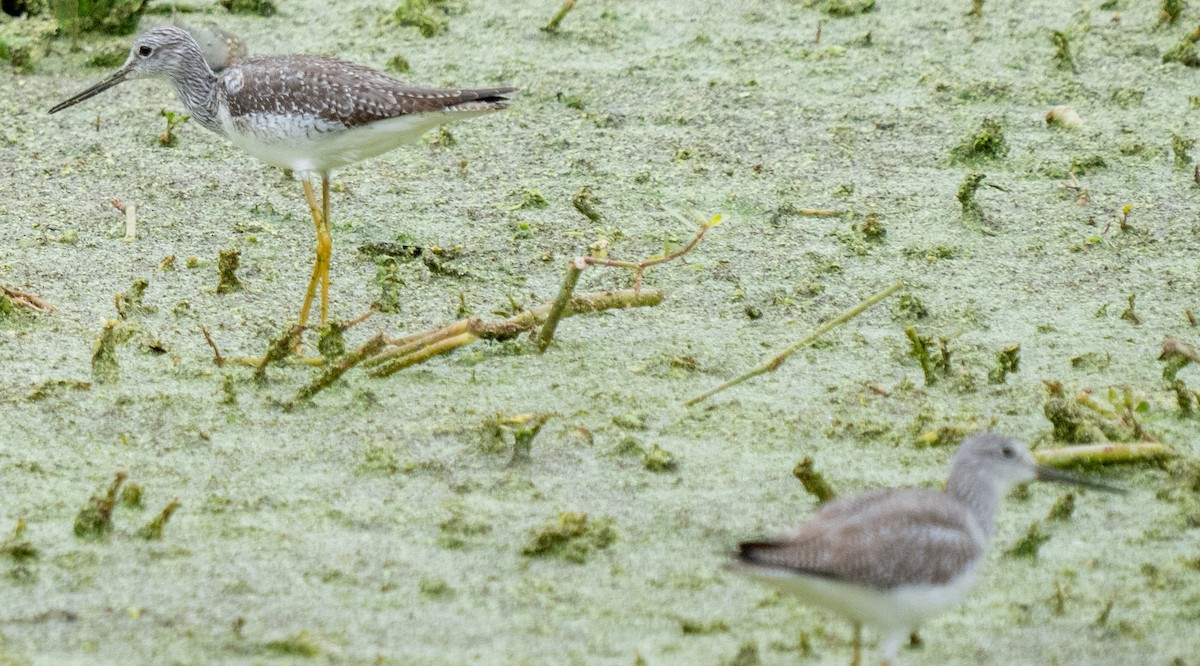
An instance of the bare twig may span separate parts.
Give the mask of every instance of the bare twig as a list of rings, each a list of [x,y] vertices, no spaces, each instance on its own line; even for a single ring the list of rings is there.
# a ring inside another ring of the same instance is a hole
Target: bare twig
[[[556,33],[561,22],[574,6],[577,0],[565,0],[563,4],[559,10],[541,30],[548,33]]]
[[[569,264],[565,278],[558,294],[539,332],[537,341],[539,352],[545,352],[550,343],[558,323],[566,309],[582,271],[587,265],[582,257],[575,257]]]
[[[206,327],[202,325],[200,328],[204,337],[214,354],[213,363],[219,368],[223,367],[225,361]]]
[[[399,345],[365,361],[363,365],[380,366],[368,374],[374,377],[385,377],[403,369],[470,344],[480,339],[502,340],[511,338],[524,331],[531,330],[545,320],[555,303],[550,303],[521,312],[507,319],[496,322],[484,322],[477,317],[461,320],[444,327],[398,340]],[[563,312],[564,317],[610,309],[654,306],[660,304],[664,296],[662,290],[647,288],[640,291],[629,289],[572,296]]]
[[[716,394],[759,375],[774,371],[783,364],[787,357],[799,349],[811,343],[829,331],[843,324],[897,291],[904,286],[902,282],[897,282],[888,288],[876,294],[813,331],[810,335],[797,342],[773,357],[760,366],[740,376],[704,393],[694,397],[685,402],[684,406],[691,406]]]
[[[1148,443],[1134,443],[1078,445],[1034,451],[1034,456],[1039,464],[1055,467],[1067,467],[1079,465],[1090,465],[1143,462],[1155,462],[1174,456],[1171,451],[1161,443],[1150,442]]]
[[[0,291],[14,305],[38,312],[45,313],[55,312],[55,308],[47,302],[35,295],[11,289],[4,287],[0,287]]]
[[[350,369],[364,360],[378,353],[386,344],[386,337],[381,333],[377,333],[357,349],[341,358],[338,362],[330,367],[319,377],[298,391],[294,398],[284,405],[285,411],[291,411],[297,403],[308,400],[334,382]]]

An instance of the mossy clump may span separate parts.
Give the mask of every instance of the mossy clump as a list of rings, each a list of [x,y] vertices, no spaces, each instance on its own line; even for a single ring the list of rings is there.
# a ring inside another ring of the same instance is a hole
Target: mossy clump
[[[409,73],[411,68],[410,64],[406,57],[401,54],[396,54],[390,59],[389,59],[386,65],[387,70],[393,73]]]
[[[527,557],[555,557],[578,563],[584,563],[592,552],[606,548],[616,541],[617,535],[614,522],[611,518],[605,517],[589,520],[587,514],[572,512],[560,512],[556,520],[542,527],[522,549],[521,554]]]
[[[1067,492],[1058,498],[1047,514],[1047,520],[1064,522],[1069,520],[1073,513],[1075,506],[1075,500],[1076,496],[1074,492]]]
[[[824,0],[821,4],[823,10],[827,15],[839,18],[845,18],[867,13],[875,10],[875,0]]]
[[[965,137],[959,145],[951,150],[951,162],[968,163],[1003,158],[1008,154],[1009,148],[1005,135],[1003,124],[995,119],[984,118],[978,131]]]
[[[163,510],[137,532],[137,536],[146,540],[160,540],[163,538],[165,527],[173,514],[181,505],[178,499],[173,499],[165,506]]]
[[[645,451],[643,459],[643,467],[647,470],[656,473],[663,473],[675,471],[678,464],[673,454],[667,450],[663,449],[657,444],[653,444],[649,450]]]
[[[149,0],[64,0],[51,3],[58,23],[70,33],[91,32],[120,35],[127,35],[136,31],[140,18]]]
[[[133,482],[129,482],[124,486],[119,499],[121,506],[125,508],[140,510],[144,507],[144,489],[140,484]]]
[[[819,472],[815,471],[815,466],[811,457],[806,456],[796,464],[792,471],[793,476],[801,482],[805,490],[816,498],[819,504],[833,499],[836,495],[835,491]]]
[[[551,415],[543,413],[541,414],[520,414],[509,416],[497,414],[483,420],[483,428],[488,437],[488,442],[484,448],[489,452],[500,452],[506,447],[506,434],[511,435],[513,454],[510,463],[515,464],[527,462],[531,459],[532,442]]]
[[[23,519],[18,519],[11,534],[0,542],[0,555],[4,555],[16,562],[21,563],[37,559],[39,555],[37,548],[26,538],[25,533],[27,528],[26,523]]]
[[[78,512],[74,524],[74,533],[77,538],[95,540],[107,536],[113,530],[112,513],[117,501],[119,490],[127,479],[127,474],[123,471],[118,471],[106,490],[92,495]]]
[[[947,377],[951,374],[951,352],[948,345],[950,340],[940,337],[935,348],[932,338],[919,335],[914,327],[910,326],[905,329],[905,333],[910,342],[910,356],[918,361],[922,369],[926,385],[934,385],[941,379]]]
[[[427,598],[441,600],[452,598],[455,593],[454,589],[442,578],[422,578],[418,584],[418,589],[421,595]]]
[[[1008,374],[1018,372],[1020,365],[1020,345],[1016,344],[1001,349],[996,352],[996,362],[994,367],[989,371],[988,378],[990,384],[1004,384]]]
[[[576,194],[572,200],[574,208],[592,222],[599,222],[603,221],[603,216],[598,208],[599,200],[592,192],[591,187],[584,185]]]
[[[120,335],[118,329],[119,322],[115,320],[109,320],[104,323],[100,336],[94,346],[91,360],[93,381],[98,384],[106,384],[118,382],[120,378],[120,368],[117,356],[117,346],[120,341]]]
[[[1005,556],[1031,559],[1036,558],[1041,545],[1048,541],[1050,536],[1042,531],[1040,522],[1034,521],[1031,525],[1026,534],[1005,552]]]
[[[238,14],[251,14],[266,17],[272,16],[279,12],[274,0],[219,0],[219,4],[231,13]]]
[[[448,26],[447,12],[436,7],[445,3],[438,0],[404,0],[394,13],[395,20],[402,26],[417,28],[423,37],[430,38],[438,35],[446,31]]]
[[[144,279],[138,278],[127,291],[116,295],[114,299],[114,304],[120,318],[127,319],[143,314],[148,314],[156,312],[157,308],[143,304],[144,293],[148,286],[148,282]]]
[[[239,291],[243,288],[242,284],[236,274],[240,260],[240,251],[235,249],[226,249],[219,252],[218,263],[218,283],[216,291],[219,294],[226,294]]]
[[[279,655],[312,658],[318,656],[321,652],[321,645],[306,631],[302,630],[295,635],[266,642],[263,647],[268,651]]]
[[[332,322],[321,329],[318,341],[318,350],[321,356],[327,360],[334,360],[344,355],[346,351],[346,346],[344,334],[345,329],[345,325],[337,322]]]
[[[982,207],[974,196],[987,175],[975,172],[971,172],[966,175],[957,192],[956,198],[960,202],[963,221],[973,225],[980,225],[986,221]]]
[[[1166,52],[1162,57],[1162,63],[1176,63],[1193,68],[1200,67],[1200,51],[1197,47],[1196,40],[1191,36],[1187,36]]]

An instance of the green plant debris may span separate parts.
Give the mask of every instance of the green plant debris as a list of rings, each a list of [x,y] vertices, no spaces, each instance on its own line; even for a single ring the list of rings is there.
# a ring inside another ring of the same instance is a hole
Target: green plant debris
[[[515,194],[519,200],[512,208],[516,210],[525,209],[543,209],[549,206],[548,200],[538,190],[530,188],[526,188]]]
[[[678,621],[680,625],[681,632],[686,635],[706,635],[729,632],[729,625],[723,620],[715,620],[705,621],[683,618],[679,618]]]
[[[616,541],[617,535],[614,522],[611,518],[603,517],[589,520],[587,514],[571,512],[563,512],[558,515],[557,520],[544,525],[521,550],[521,554],[527,557],[555,557],[578,563],[584,563],[592,552],[605,549]]]
[[[1158,360],[1164,363],[1162,375],[1164,380],[1167,384],[1172,384],[1176,381],[1178,372],[1193,363],[1200,363],[1200,353],[1192,345],[1177,339],[1168,337],[1163,343],[1163,348]]]
[[[151,521],[138,530],[137,536],[145,540],[162,540],[164,535],[164,530],[172,515],[181,505],[178,499],[172,499]]]
[[[973,421],[965,421],[961,423],[944,424],[931,429],[922,430],[915,440],[918,448],[957,447],[969,435],[978,431],[978,425]]]
[[[146,306],[143,302],[144,293],[149,283],[144,279],[138,278],[127,291],[116,295],[114,299],[116,309],[120,319],[128,319],[143,314],[151,314],[158,311],[156,307]]]
[[[818,503],[824,503],[836,497],[836,493],[820,472],[816,471],[814,462],[810,457],[806,456],[795,465],[792,471],[792,475],[799,480],[806,491],[817,499]]]
[[[1135,313],[1135,305],[1136,295],[1132,294],[1127,299],[1128,303],[1127,308],[1120,314],[1119,318],[1130,322],[1135,325],[1140,325],[1142,322],[1141,318]]]
[[[439,148],[447,148],[457,145],[457,140],[446,126],[442,125],[437,128],[436,132],[430,135],[429,144]]]
[[[109,69],[118,67],[122,65],[127,57],[128,53],[128,48],[123,44],[115,44],[108,47],[97,49],[87,63],[94,67]]]
[[[511,464],[518,464],[530,461],[533,440],[551,416],[550,414],[520,414],[508,416],[497,414],[484,420],[483,427],[489,438],[489,444],[484,448],[490,452],[502,451],[506,445],[506,434],[512,437],[512,452]]]
[[[104,491],[93,494],[81,508],[76,517],[74,524],[74,532],[75,536],[82,539],[95,540],[107,536],[113,529],[112,514],[117,501],[119,490],[127,479],[127,474],[123,471],[118,471],[114,476],[113,480]]]
[[[441,578],[434,577],[432,578],[422,578],[418,584],[418,590],[422,597],[437,600],[446,600],[454,597],[455,592],[448,582]]]
[[[572,199],[572,203],[576,210],[586,217],[590,221],[598,223],[603,221],[603,216],[598,207],[599,201],[595,196],[589,186],[583,186]]]
[[[929,312],[921,299],[913,294],[907,292],[900,295],[897,308],[901,319],[912,320],[918,320],[923,319],[929,316]]]
[[[562,21],[574,6],[577,0],[565,0],[560,8],[551,18],[546,25],[541,28],[542,31],[553,34],[557,32]]]
[[[883,241],[886,235],[886,229],[877,213],[869,213],[863,218],[862,222],[852,225],[852,229],[856,230],[866,241],[878,243]]]
[[[328,360],[333,360],[342,357],[346,351],[345,334],[346,324],[338,322],[331,322],[321,329],[318,341],[318,351],[322,357]]]
[[[1159,17],[1158,26],[1164,25],[1171,26],[1175,25],[1186,7],[1186,2],[1183,0],[1163,0]]]
[[[1190,169],[1192,166],[1192,159],[1189,152],[1195,145],[1195,139],[1185,139],[1177,134],[1172,134],[1172,149],[1174,157],[1174,164],[1177,169]]]
[[[730,660],[722,660],[722,666],[760,666],[761,662],[757,643],[753,641],[747,641],[742,643],[734,657]]]
[[[1077,356],[1073,357],[1069,360],[1071,366],[1076,369],[1083,370],[1101,370],[1110,366],[1112,362],[1111,354],[1101,354],[1097,352],[1086,352]]]
[[[306,631],[303,630],[292,636],[266,642],[263,647],[269,652],[284,656],[311,658],[318,656],[322,650],[320,643]]]
[[[963,221],[971,225],[976,226],[984,224],[986,220],[982,207],[976,198],[976,192],[987,175],[977,172],[971,172],[966,175],[957,192],[957,199],[961,206]]]
[[[174,131],[190,119],[190,115],[176,113],[166,109],[161,109],[160,114],[165,120],[165,132],[158,137],[159,144],[165,147],[174,147],[179,140]]]
[[[1014,543],[1010,548],[1005,551],[1005,555],[1011,557],[1032,559],[1037,557],[1038,551],[1042,545],[1048,541],[1050,536],[1042,531],[1041,524],[1039,521],[1033,521],[1025,535]]]
[[[92,386],[91,382],[79,380],[64,380],[54,379],[41,382],[33,387],[31,391],[27,394],[25,399],[30,402],[36,402],[54,396],[60,395],[66,391],[89,391]]]
[[[1183,38],[1163,54],[1162,63],[1176,63],[1193,68],[1200,67],[1200,52],[1197,47],[1197,42],[1200,37],[1200,26],[1195,31]]]
[[[417,28],[423,37],[432,38],[446,31],[448,27],[448,20],[445,12],[434,6],[444,3],[440,0],[404,0],[394,13],[395,20],[402,26]]]
[[[1043,413],[1053,426],[1053,440],[1061,442],[1075,444],[1142,441],[1152,442],[1156,439],[1144,428],[1140,416],[1149,411],[1149,402],[1134,393],[1131,388],[1110,387],[1106,393],[1107,405],[1094,398],[1092,391],[1082,391],[1072,398],[1067,393],[1062,384],[1056,381],[1044,381],[1049,394],[1043,406]]]
[[[1005,384],[1008,374],[1018,372],[1020,364],[1020,345],[1016,344],[1003,348],[996,352],[996,361],[994,367],[989,371],[988,378],[990,384]]]
[[[643,467],[647,470],[656,473],[663,473],[675,471],[678,465],[676,458],[672,453],[662,448],[657,444],[653,444],[649,450],[645,451],[643,459]]]
[[[406,57],[401,54],[396,54],[391,58],[389,59],[386,66],[387,70],[393,73],[409,73],[411,69],[410,64]]]
[[[144,506],[144,488],[139,484],[134,482],[130,482],[126,484],[121,492],[119,500],[121,506],[128,509],[141,510]]]
[[[1064,522],[1070,519],[1074,511],[1076,496],[1074,492],[1067,492],[1059,497],[1049,511],[1047,516],[1047,520],[1052,521]]]
[[[70,34],[93,32],[122,35],[130,34],[136,31],[139,20],[149,0],[58,0],[51,3],[58,23]]]
[[[855,16],[866,13],[871,12],[875,10],[875,0],[823,0],[820,4],[823,11],[830,16],[838,18],[843,18]]]
[[[971,18],[976,19],[982,18],[985,3],[984,0],[972,0],[972,6],[966,15]]]
[[[25,535],[27,530],[26,522],[22,519],[18,519],[11,533],[0,542],[0,553],[18,563],[27,562],[38,559],[39,551]]]
[[[218,283],[216,291],[219,294],[227,294],[239,291],[244,287],[236,274],[240,260],[240,251],[235,249],[227,249],[219,251],[218,264]]]
[[[453,550],[463,549],[475,538],[489,533],[493,530],[490,522],[468,516],[462,506],[455,504],[450,506],[450,516],[440,523],[440,533],[438,537],[438,544],[443,548]]]
[[[1070,162],[1069,168],[1069,172],[1076,175],[1081,176],[1108,168],[1108,163],[1101,155],[1091,155],[1084,157],[1073,157]]]
[[[1186,418],[1194,417],[1199,413],[1197,408],[1200,403],[1200,393],[1192,390],[1184,383],[1182,379],[1176,378],[1172,384],[1171,387],[1175,394],[1180,416]]]
[[[1072,38],[1066,31],[1056,30],[1052,30],[1050,34],[1050,40],[1055,50],[1053,59],[1057,67],[1061,69],[1066,69],[1074,72],[1076,68],[1071,45]]]
[[[279,11],[274,0],[219,0],[219,4],[231,13],[238,14],[248,14],[269,17],[274,15]]]
[[[989,118],[983,118],[979,130],[965,137],[960,144],[951,150],[951,161],[957,163],[973,163],[981,161],[999,159],[1005,157],[1009,151],[1009,146],[1006,140],[1003,124],[997,120]]]
[[[380,296],[374,305],[381,312],[389,314],[398,314],[401,309],[403,288],[407,285],[399,275],[399,261],[393,256],[381,256],[376,259],[376,269],[374,281],[380,287]]]
[[[951,369],[951,353],[948,347],[948,338],[939,338],[938,347],[935,349],[931,338],[920,336],[914,327],[910,326],[905,329],[905,333],[910,342],[910,356],[919,362],[922,369],[926,385],[935,385],[940,379],[949,376]]]
[[[120,367],[117,356],[117,347],[121,337],[118,331],[119,320],[108,320],[104,324],[99,337],[93,348],[91,363],[93,382],[97,384],[111,384],[120,380]]]

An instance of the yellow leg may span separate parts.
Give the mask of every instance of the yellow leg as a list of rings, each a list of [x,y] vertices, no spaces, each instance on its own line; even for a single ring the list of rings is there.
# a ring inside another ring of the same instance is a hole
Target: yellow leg
[[[332,242],[329,223],[330,205],[330,181],[326,174],[322,179],[322,228],[318,230],[318,242],[317,247],[318,259],[321,263],[322,273],[320,277],[322,286],[321,295],[321,302],[320,321],[323,328],[327,325],[330,281],[330,270]]]
[[[306,324],[318,283],[321,279],[321,256],[320,241],[323,224],[322,214],[320,210],[310,181],[306,179],[301,182],[313,219],[318,238],[317,256],[299,318],[299,325],[302,329]]]

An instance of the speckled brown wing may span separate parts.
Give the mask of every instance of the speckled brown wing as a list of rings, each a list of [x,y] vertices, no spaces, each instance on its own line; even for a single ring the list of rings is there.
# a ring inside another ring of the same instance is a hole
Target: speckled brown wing
[[[236,116],[258,113],[314,117],[349,128],[365,125],[376,121],[410,114],[442,111],[502,109],[512,88],[470,89],[440,89],[411,86],[371,68],[325,56],[294,55],[251,58],[231,66],[222,78],[231,115]]]
[[[965,508],[943,493],[922,489],[887,489],[832,502],[816,514],[813,519],[779,540],[741,543],[737,559],[747,565],[807,574],[886,590],[905,585],[944,584],[971,566],[986,548],[986,536]]]

